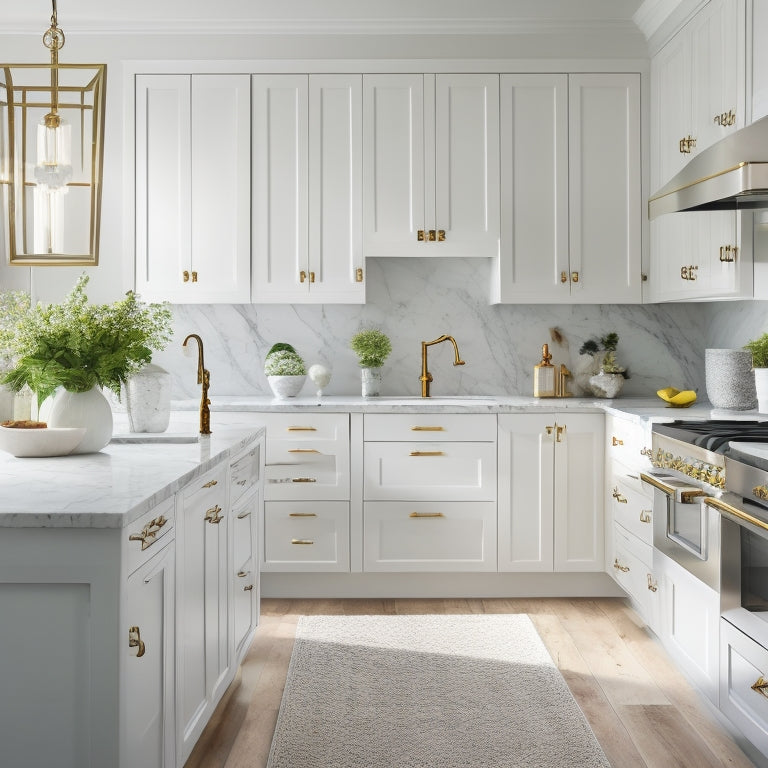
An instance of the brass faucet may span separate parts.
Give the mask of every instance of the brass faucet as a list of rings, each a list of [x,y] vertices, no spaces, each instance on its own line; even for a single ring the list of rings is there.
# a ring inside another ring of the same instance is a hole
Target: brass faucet
[[[195,339],[198,345],[198,364],[197,383],[202,385],[202,392],[200,406],[200,435],[211,435],[210,424],[210,401],[208,394],[210,383],[210,373],[204,366],[204,361],[203,342],[199,335],[195,334],[189,334],[184,340],[182,346],[185,347],[190,338]]]
[[[428,371],[427,356],[427,348],[432,345],[438,344],[445,341],[449,341],[453,344],[455,355],[453,366],[464,365],[465,361],[461,360],[457,344],[454,338],[449,335],[443,335],[432,341],[426,342],[422,341],[422,370],[419,379],[421,382],[421,395],[423,398],[430,397],[430,384],[433,380],[432,374]]]

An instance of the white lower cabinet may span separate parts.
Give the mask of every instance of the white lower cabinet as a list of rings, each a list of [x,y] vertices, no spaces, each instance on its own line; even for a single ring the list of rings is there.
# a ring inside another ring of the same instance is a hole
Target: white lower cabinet
[[[707,697],[717,705],[718,699],[720,597],[718,593],[700,581],[679,565],[658,551],[654,549],[654,570],[660,579],[662,596],[659,634],[665,648],[675,662],[698,686]]]
[[[499,416],[499,474],[498,519],[500,571],[602,571],[604,562],[603,521],[603,416],[594,414],[503,414]]]

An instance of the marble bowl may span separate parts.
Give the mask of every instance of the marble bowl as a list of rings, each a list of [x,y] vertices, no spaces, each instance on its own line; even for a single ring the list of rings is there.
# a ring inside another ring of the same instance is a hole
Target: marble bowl
[[[0,426],[0,450],[11,454],[16,457],[51,457],[68,455],[81,443],[86,431],[86,427],[72,427],[28,429]]]

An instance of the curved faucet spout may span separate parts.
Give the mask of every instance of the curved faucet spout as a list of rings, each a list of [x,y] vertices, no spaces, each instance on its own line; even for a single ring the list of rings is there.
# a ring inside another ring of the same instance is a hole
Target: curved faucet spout
[[[433,380],[433,375],[428,371],[427,352],[428,347],[446,341],[450,341],[454,348],[455,355],[454,366],[465,365],[465,361],[461,359],[457,343],[452,336],[444,334],[436,339],[428,342],[422,340],[422,369],[420,379],[422,387],[421,397],[430,397],[430,384]]]
[[[193,339],[197,342],[198,348],[198,361],[197,382],[202,385],[201,401],[200,406],[200,434],[206,435],[211,434],[210,425],[210,401],[208,394],[210,383],[210,372],[205,368],[204,361],[204,356],[203,343],[200,336],[194,333],[188,335],[183,341],[182,346],[186,348],[189,339]]]

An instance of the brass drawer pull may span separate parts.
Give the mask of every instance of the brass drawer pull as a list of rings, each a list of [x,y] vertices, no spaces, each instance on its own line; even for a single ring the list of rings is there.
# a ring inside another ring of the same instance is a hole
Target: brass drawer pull
[[[245,571],[241,570],[237,572],[237,576],[241,578],[243,578],[249,575],[250,572],[249,571]]]
[[[211,480],[203,485],[202,487],[205,488],[209,488],[217,485],[219,481],[215,480]]]
[[[425,233],[425,231],[421,229],[417,231],[417,241],[421,242],[426,240]]]
[[[629,566],[624,566],[620,564],[617,558],[615,558],[613,566],[615,570],[616,569],[624,573],[629,572],[630,570]]]
[[[355,278],[356,282],[361,283],[363,282],[363,270],[362,268],[358,268],[356,269]]]
[[[308,539],[292,539],[291,542],[292,545],[313,545],[315,541]]]
[[[205,521],[212,524],[219,524],[223,518],[222,512],[222,508],[217,504],[207,510],[204,517]]]
[[[289,449],[288,453],[293,453],[314,454],[320,454],[321,452],[315,449],[303,448],[296,448],[294,449]]]
[[[433,431],[437,432],[438,431],[445,431],[445,428],[442,426],[413,426],[410,431],[423,431],[428,432]]]
[[[252,584],[250,584],[243,587],[243,590],[247,592],[253,590],[254,585]]]
[[[289,513],[289,517],[300,518],[310,518],[317,517],[317,514],[313,512],[301,513],[303,512],[293,512]]]
[[[651,523],[652,518],[651,515],[651,510],[641,510],[639,518],[640,522],[645,523]]]
[[[409,518],[443,518],[445,514],[438,512],[414,512],[416,511],[410,513]]]
[[[619,503],[625,504],[628,503],[627,498],[623,496],[623,495],[619,493],[618,488],[614,488],[612,492],[612,497]]]
[[[436,230],[432,229],[428,230],[428,240],[433,242],[437,240],[437,235]]]
[[[647,586],[648,590],[655,593],[658,589],[657,581],[653,579],[652,575],[649,572],[647,575]]]
[[[768,681],[762,675],[751,685],[751,689],[755,691],[768,699]]]
[[[129,649],[138,649],[134,656],[141,657],[145,654],[145,644],[141,639],[139,626],[133,626],[129,628],[129,639],[128,643]]]
[[[317,431],[316,427],[306,426],[291,426],[286,429],[290,432],[299,431]]]
[[[293,483],[313,483],[317,482],[316,478],[302,477],[298,478],[292,478],[291,481]]]
[[[441,229],[440,228],[437,232],[437,236],[438,242],[442,242],[446,240],[446,235],[445,230]]]
[[[624,444],[624,441],[614,436],[612,436],[612,446],[620,446]]]
[[[139,534],[133,534],[129,535],[129,541],[140,541],[142,545],[141,548],[143,552],[156,541],[157,534],[164,525],[169,521],[162,515],[154,519],[147,523]]]
[[[241,512],[241,513],[237,515],[237,519],[243,519],[251,515],[251,511],[249,508],[247,511]]]
[[[442,451],[411,451],[409,456],[416,457],[444,456],[446,454]]]

